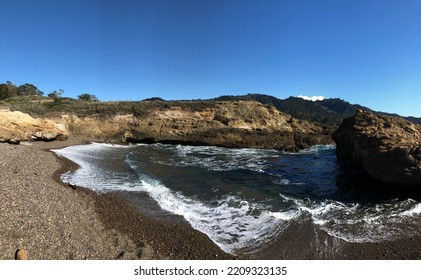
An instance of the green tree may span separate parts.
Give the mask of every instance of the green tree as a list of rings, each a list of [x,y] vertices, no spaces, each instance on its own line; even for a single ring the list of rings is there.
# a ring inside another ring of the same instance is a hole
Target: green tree
[[[35,86],[33,84],[25,83],[17,88],[17,95],[24,95],[28,96],[33,95],[41,96],[45,93],[41,91]]]
[[[6,84],[0,84],[0,99],[4,99],[8,97],[8,90]]]
[[[1,84],[0,85],[0,99],[3,99],[11,97],[19,95],[18,94],[18,89],[16,85],[9,81],[5,82],[7,83]]]
[[[78,95],[78,100],[92,102],[98,102],[99,100],[96,96],[88,93],[83,93],[85,94]]]
[[[58,91],[54,90],[54,91],[48,94],[48,97],[55,99],[57,99],[61,98],[64,93],[64,90],[60,89]]]

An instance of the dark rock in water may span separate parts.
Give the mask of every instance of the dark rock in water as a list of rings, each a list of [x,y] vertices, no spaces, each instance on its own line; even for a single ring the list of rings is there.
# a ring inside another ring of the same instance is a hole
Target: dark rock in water
[[[353,162],[361,166],[373,177],[391,184],[405,186],[421,186],[421,126],[416,125],[402,118],[379,115],[364,111],[358,110],[355,115],[344,120],[341,126],[333,133],[332,137],[336,143],[337,147],[337,157],[340,159],[349,159]]]

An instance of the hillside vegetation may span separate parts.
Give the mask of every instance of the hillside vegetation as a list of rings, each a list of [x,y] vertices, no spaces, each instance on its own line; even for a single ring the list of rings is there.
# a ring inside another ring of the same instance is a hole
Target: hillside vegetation
[[[103,117],[110,117],[118,114],[123,115],[132,115],[136,117],[143,117],[148,115],[151,111],[160,110],[164,110],[173,107],[178,107],[183,110],[193,111],[202,111],[216,102],[214,101],[166,101],[155,99],[140,101],[130,101],[106,102],[79,100],[64,97],[52,99],[53,98],[35,95],[29,95],[27,96],[18,96],[6,98],[0,100],[0,107],[6,107],[13,111],[20,111],[29,114],[34,117],[58,117],[63,114],[74,114],[80,117],[90,116]]]
[[[18,86],[9,81],[0,85],[0,106],[4,106],[14,110],[22,111],[36,117],[49,117],[58,116],[63,113],[76,114],[81,117],[86,116],[110,116],[118,114],[128,114],[138,117],[147,116],[151,111],[173,107],[179,107],[184,110],[197,111],[201,111],[218,101],[256,101],[266,105],[273,106],[280,111],[288,114],[297,119],[305,120],[316,123],[321,126],[334,128],[339,126],[345,118],[354,115],[357,109],[388,115],[398,115],[375,111],[357,104],[353,104],[338,98],[326,99],[319,101],[311,101],[295,97],[290,97],[286,99],[279,99],[272,96],[261,94],[251,94],[235,96],[226,95],[210,100],[166,101],[158,97],[151,98],[140,101],[100,102],[97,97],[88,93],[84,93],[78,96],[78,99],[63,97],[64,90],[55,90],[46,96],[35,86],[28,83]],[[421,124],[421,118],[410,117],[406,117],[407,120],[417,124]]]

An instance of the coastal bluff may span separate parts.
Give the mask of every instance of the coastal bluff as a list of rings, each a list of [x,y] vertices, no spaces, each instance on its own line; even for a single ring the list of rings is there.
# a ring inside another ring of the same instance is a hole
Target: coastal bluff
[[[210,145],[234,148],[253,148],[276,149],[288,151],[297,151],[318,144],[328,144],[332,143],[330,132],[311,122],[294,118],[268,105],[264,105],[256,101],[207,101],[155,102],[143,101],[138,103],[134,102],[129,104],[135,112],[138,106],[147,107],[147,110],[142,110],[141,114],[134,113],[129,110],[108,112],[104,114],[93,113],[87,114],[81,111],[59,112],[36,119],[26,114],[19,112],[2,111],[0,117],[0,142],[17,142],[31,140],[51,140],[64,138],[68,135],[80,136],[107,142],[140,143],[160,143],[198,145]],[[92,107],[97,106],[108,109],[113,107],[117,102],[102,102],[97,105],[92,102]]]
[[[264,105],[255,101],[208,102],[193,106],[187,101],[176,106],[165,103],[150,110],[143,116],[137,116],[133,114],[115,114],[104,117],[92,116],[63,115],[62,119],[72,134],[86,136],[113,142],[119,141],[134,143],[160,143],[198,145],[210,145],[234,148],[256,148],[277,149],[291,151],[296,151],[317,144],[324,144],[332,142],[330,135],[321,127],[307,121],[299,120],[279,111],[275,107]]]
[[[67,129],[63,123],[45,119],[40,119],[34,118],[27,114],[17,111],[13,111],[13,112],[6,108],[0,108],[0,142],[17,143],[22,141],[37,140],[47,141],[58,140],[66,140],[68,136],[68,132]]]
[[[332,137],[336,143],[337,147],[337,157],[340,159],[347,159],[362,167],[373,177],[389,184],[400,186],[421,186],[421,126],[412,123],[400,117],[395,117],[376,114],[366,111],[358,110],[354,116],[345,119],[340,127],[333,133]]]

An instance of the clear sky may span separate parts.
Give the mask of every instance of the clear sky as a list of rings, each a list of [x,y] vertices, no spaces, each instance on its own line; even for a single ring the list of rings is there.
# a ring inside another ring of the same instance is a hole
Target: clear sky
[[[264,93],[281,98],[298,95],[336,97],[377,110],[421,117],[421,0],[102,0],[0,0],[0,82],[11,81],[18,85],[29,82],[46,93],[63,88],[65,96],[75,97],[86,92],[93,94],[102,100],[140,100],[150,97],[161,97],[165,99],[206,99],[228,94]]]

